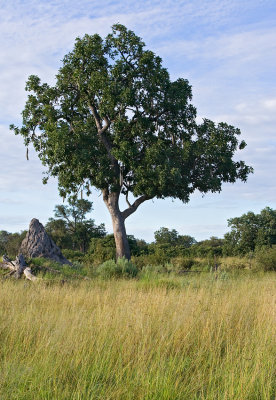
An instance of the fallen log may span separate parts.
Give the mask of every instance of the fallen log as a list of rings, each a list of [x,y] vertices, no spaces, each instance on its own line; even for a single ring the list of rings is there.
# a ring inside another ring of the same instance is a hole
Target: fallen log
[[[12,276],[17,279],[20,279],[23,274],[25,275],[26,279],[33,281],[37,280],[38,279],[36,276],[32,274],[31,269],[32,268],[28,267],[22,254],[20,254],[17,256],[15,261],[11,261],[5,254],[3,257],[3,263],[0,264],[1,268],[5,269],[9,269],[10,271],[9,275]]]
[[[24,270],[24,274],[27,279],[32,281],[36,281],[38,278],[34,275],[31,273],[31,269],[30,267],[26,267]]]

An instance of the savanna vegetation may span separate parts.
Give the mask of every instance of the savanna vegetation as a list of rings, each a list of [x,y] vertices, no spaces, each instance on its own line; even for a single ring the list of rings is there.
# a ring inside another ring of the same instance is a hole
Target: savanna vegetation
[[[177,277],[153,276],[146,270],[138,280],[95,280],[61,284],[41,282],[27,284],[22,281],[1,281],[0,301],[1,339],[0,354],[0,398],[4,400],[35,400],[40,399],[67,400],[94,399],[203,400],[210,399],[275,400],[275,275],[271,273],[245,274],[232,275],[219,273],[216,277],[212,274],[188,275]]]
[[[180,78],[172,82],[169,73],[162,65],[162,59],[146,48],[142,39],[121,24],[112,25],[112,32],[104,38],[96,34],[77,38],[73,50],[65,55],[53,86],[42,82],[38,76],[30,75],[25,88],[30,93],[22,114],[22,127],[11,125],[11,131],[23,136],[25,145],[34,147],[42,163],[47,169],[43,182],[47,182],[49,176],[57,176],[60,195],[67,197],[85,191],[89,196],[92,187],[98,189],[111,216],[117,257],[130,259],[131,254],[124,221],[138,209],[144,202],[154,198],[177,198],[184,202],[188,202],[191,194],[196,190],[203,193],[220,191],[223,182],[245,181],[253,169],[241,160],[237,161],[236,153],[244,149],[246,142],[239,140],[240,130],[223,122],[216,124],[206,118],[198,125],[196,108],[192,104],[192,89],[187,79]],[[120,197],[126,201],[119,203]]]
[[[249,212],[239,217],[233,218],[228,221],[230,231],[221,238],[214,237],[198,242],[189,234],[181,235],[175,230],[162,227],[154,233],[155,240],[150,244],[131,235],[127,236],[132,257],[130,262],[125,262],[137,268],[137,273],[145,268],[159,269],[167,273],[175,273],[180,274],[186,271],[208,271],[212,269],[233,270],[237,269],[260,270],[276,270],[276,211],[267,207],[258,214]],[[116,265],[116,247],[113,234],[107,234],[104,224],[96,225],[93,219],[87,218],[87,214],[92,210],[92,203],[87,200],[70,199],[68,205],[56,205],[54,212],[54,218],[50,218],[45,226],[47,231],[68,259],[79,268],[90,269],[92,274],[101,271],[101,265]],[[0,252],[14,258],[18,253],[19,247],[27,231],[12,233],[0,231]]]
[[[46,228],[59,242],[65,254],[73,262],[72,266],[59,264],[42,258],[28,260],[32,270],[39,279],[35,283],[1,278],[0,343],[0,398],[4,400],[22,399],[54,399],[58,400],[93,399],[159,399],[199,400],[212,399],[275,400],[275,304],[276,282],[275,211],[267,208],[256,215],[251,213],[229,220],[230,231],[222,240],[214,237],[198,243],[190,235],[180,235],[175,229],[161,228],[155,232],[155,241],[149,244],[129,236],[129,242],[133,255],[131,261],[123,258],[116,260],[114,236],[106,234],[103,224],[97,226],[92,219],[86,220],[86,211],[91,210],[92,204],[84,201],[55,207],[55,218],[50,218]],[[17,245],[25,234],[11,234],[0,231],[1,250],[18,252]],[[234,254],[228,253],[233,246],[232,234],[238,238]],[[90,237],[86,252],[83,246],[83,238]],[[254,229],[249,224],[254,220]]]
[[[206,119],[200,125],[196,121],[196,109],[191,103],[192,96],[191,87],[186,79],[172,81],[160,58],[146,48],[141,39],[122,25],[112,26],[112,33],[103,39],[98,35],[77,38],[74,49],[65,56],[54,86],[43,83],[34,74],[28,78],[26,90],[30,92],[24,111],[22,127],[10,126],[14,133],[22,135],[26,146],[33,145],[49,175],[58,178],[60,194],[68,199],[68,205],[57,205],[45,228],[73,265],[63,265],[41,258],[26,260],[38,279],[33,282],[11,279],[9,274],[0,272],[0,398],[4,400],[131,400],[275,400],[275,327],[276,211],[267,207],[258,214],[251,212],[229,220],[230,231],[222,238],[212,237],[198,243],[190,234],[162,227],[154,233],[155,239],[151,244],[126,234],[125,221],[144,202],[153,198],[177,198],[187,203],[195,189],[203,193],[220,191],[223,182],[245,181],[253,169],[242,161],[236,161],[236,152],[245,148],[245,142],[238,140],[240,130],[224,123],[217,124]],[[87,217],[92,210],[92,203],[82,196],[84,190],[89,196],[92,185],[99,190],[112,218],[114,234],[107,234],[104,224],[96,225],[95,221]],[[26,232],[11,233],[1,230],[0,235],[0,251],[12,258],[16,256]],[[119,196],[125,196],[126,208],[122,211],[119,207]]]

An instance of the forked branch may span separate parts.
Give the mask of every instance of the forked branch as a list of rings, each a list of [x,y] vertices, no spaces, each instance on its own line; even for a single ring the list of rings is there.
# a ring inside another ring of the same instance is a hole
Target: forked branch
[[[122,212],[122,215],[124,219],[125,219],[135,212],[140,205],[147,200],[151,199],[153,197],[145,196],[147,195],[142,195],[142,196],[135,200],[133,204],[129,204],[131,203],[129,202],[127,197],[126,195],[126,200],[129,206],[129,207]]]

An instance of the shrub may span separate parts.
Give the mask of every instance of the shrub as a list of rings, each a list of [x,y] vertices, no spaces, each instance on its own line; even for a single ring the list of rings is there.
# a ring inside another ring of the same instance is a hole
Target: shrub
[[[117,266],[121,271],[122,276],[125,277],[134,277],[137,275],[138,271],[137,267],[130,261],[123,257],[124,258],[119,258],[117,261]]]
[[[208,272],[215,269],[214,268],[216,263],[213,259],[214,258],[200,258],[196,260],[195,259],[191,269],[193,271],[195,271]],[[218,264],[219,266],[219,263]]]
[[[104,263],[107,259],[107,261],[113,259],[115,263],[116,251],[114,236],[112,235],[108,235],[102,238],[93,238],[91,239],[89,248],[88,252],[85,257],[85,261],[89,263],[93,263],[94,265],[98,265]]]
[[[69,261],[74,262],[79,262],[81,263],[84,259],[85,254],[83,252],[69,249],[63,249],[62,252],[63,254]]]
[[[175,257],[171,259],[171,263],[173,267],[173,272],[181,273],[181,272],[186,270],[190,270],[193,265],[195,264],[195,260],[190,258],[184,257]]]
[[[163,257],[159,255],[153,254],[147,254],[149,255],[132,256],[131,259],[132,263],[136,265],[137,268],[141,271],[144,267],[149,266],[151,267],[156,266],[160,266],[164,267],[168,263],[169,259],[168,257]]]
[[[249,260],[245,258],[233,257],[224,257],[226,258],[222,258],[219,263],[219,268],[222,270],[238,270],[249,269],[250,267],[250,262]]]
[[[160,265],[164,266],[169,262],[170,258],[165,252],[160,252],[158,253],[154,253],[142,256],[141,256],[138,258],[142,257],[144,264],[142,265],[156,265],[154,266]]]
[[[155,266],[149,265],[147,265],[143,267],[141,272],[139,276],[141,280],[151,280],[157,277],[161,274],[167,274],[167,272],[168,272],[166,267],[162,265],[153,265]]]
[[[146,264],[145,263],[144,257],[146,256],[132,256],[131,258],[131,262],[136,266],[139,271],[141,271]]]
[[[99,276],[104,279],[121,278],[132,278],[136,276],[138,272],[138,270],[136,266],[126,259],[125,258],[121,258],[117,260],[117,264],[114,260],[108,260],[98,266],[97,271]]]
[[[255,262],[257,269],[260,269],[266,271],[276,271],[276,246],[271,247],[273,248],[267,248],[259,250],[256,254]]]
[[[32,258],[26,261],[29,262],[32,264],[32,265],[40,267],[44,267],[48,268],[57,269],[59,270],[62,266],[63,265],[59,263],[48,258],[38,257],[34,258]]]

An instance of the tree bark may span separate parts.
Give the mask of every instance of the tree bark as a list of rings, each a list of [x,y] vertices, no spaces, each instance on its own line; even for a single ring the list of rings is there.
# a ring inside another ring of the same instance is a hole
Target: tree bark
[[[3,262],[0,266],[5,269],[9,269],[11,272],[9,273],[10,277],[12,275],[17,279],[21,278],[22,274],[24,274],[27,279],[33,281],[37,280],[38,278],[32,274],[31,269],[32,268],[28,267],[22,254],[19,254],[16,258],[15,262],[10,260],[4,254],[3,258]]]
[[[150,197],[144,195],[135,200],[133,204],[131,204],[127,201],[129,207],[123,211],[120,211],[119,206],[119,200],[120,192],[113,192],[109,193],[107,189],[102,190],[103,195],[103,199],[110,213],[112,220],[114,236],[116,247],[116,259],[124,257],[130,261],[131,255],[125,227],[125,219],[136,211],[139,206],[145,201],[150,199]]]
[[[116,248],[116,259],[124,257],[129,260],[131,256],[130,254],[130,250],[125,227],[125,219],[123,214],[119,208],[119,198],[120,192],[114,192],[108,193],[108,190],[103,190],[103,199],[110,213],[112,221],[113,227],[114,236]]]
[[[131,256],[130,251],[129,244],[126,233],[125,225],[125,221],[123,217],[121,212],[120,212],[116,215],[112,215],[112,220],[114,236],[116,247],[116,259],[124,257],[129,260]]]

